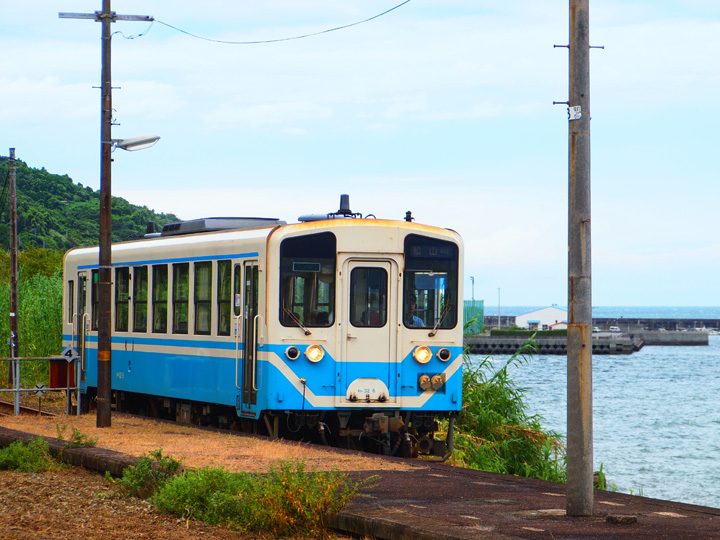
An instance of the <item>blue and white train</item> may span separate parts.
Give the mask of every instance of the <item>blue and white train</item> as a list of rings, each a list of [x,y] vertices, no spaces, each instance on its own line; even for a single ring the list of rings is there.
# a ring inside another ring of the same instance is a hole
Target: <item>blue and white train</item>
[[[214,218],[169,224],[159,233],[112,246],[112,393],[114,410],[136,412],[185,422],[219,425],[279,437],[298,438],[395,455],[427,454],[447,457],[452,450],[452,427],[462,404],[463,325],[461,312],[463,251],[460,235],[450,230],[413,223],[408,213],[404,221],[365,218],[350,211],[347,196],[342,197],[340,211],[322,216],[306,216],[294,225],[266,218]],[[84,403],[91,403],[97,391],[98,297],[98,247],[70,249],[64,259],[64,347],[76,348],[81,358],[81,389]],[[437,433],[440,418],[449,418],[447,434]]]

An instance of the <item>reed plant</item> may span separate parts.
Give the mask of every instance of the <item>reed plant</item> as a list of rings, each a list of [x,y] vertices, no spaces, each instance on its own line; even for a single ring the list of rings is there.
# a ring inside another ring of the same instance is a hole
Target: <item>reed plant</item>
[[[44,266],[39,268],[36,260],[27,260],[27,266],[21,267],[18,278],[18,320],[19,332],[17,357],[45,357],[59,354],[62,350],[62,268]],[[30,361],[22,363],[22,384],[32,386],[39,382],[45,384],[49,383],[49,366],[47,361]],[[0,313],[10,314],[10,284],[8,272],[4,271],[0,273]],[[0,342],[4,350],[0,356],[10,357],[9,345],[10,329],[9,317],[0,317]],[[8,362],[0,362],[0,381],[7,381]]]
[[[543,430],[541,417],[530,413],[524,398],[524,389],[517,386],[509,373],[510,368],[528,364],[537,350],[534,341],[530,340],[507,360],[497,365],[490,356],[477,363],[472,361],[467,353],[464,358],[463,387],[463,406],[456,423],[455,450],[450,460],[451,464],[475,469],[560,482],[566,481],[566,452],[560,436],[557,432]]]

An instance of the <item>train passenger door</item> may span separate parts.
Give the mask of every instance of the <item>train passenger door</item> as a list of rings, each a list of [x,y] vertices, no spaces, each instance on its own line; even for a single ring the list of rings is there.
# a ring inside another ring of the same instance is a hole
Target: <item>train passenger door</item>
[[[343,265],[343,292],[348,307],[343,316],[342,353],[338,363],[339,387],[336,393],[337,404],[352,402],[369,402],[388,403],[397,401],[397,364],[395,360],[396,343],[397,309],[398,266],[392,260],[367,260],[347,259]]]
[[[90,321],[86,309],[88,280],[87,271],[78,272],[77,287],[77,302],[73,319],[73,330],[72,345],[76,350],[81,360],[81,380],[84,381],[85,375],[86,342],[87,324]]]
[[[257,400],[258,383],[257,378],[257,338],[258,326],[262,323],[258,309],[259,277],[259,271],[257,261],[244,262],[243,269],[244,278],[243,299],[243,355],[241,392],[242,396],[241,413],[254,417]]]

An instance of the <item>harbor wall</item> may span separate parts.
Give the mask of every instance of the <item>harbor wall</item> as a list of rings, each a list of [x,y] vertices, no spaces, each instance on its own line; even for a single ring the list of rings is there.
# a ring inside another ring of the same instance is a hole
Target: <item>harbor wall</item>
[[[643,331],[631,334],[623,333],[612,333],[606,332],[593,334],[592,343],[592,355],[616,355],[631,354],[646,346],[707,346],[709,342],[709,334],[704,332]],[[487,334],[465,336],[464,343],[466,348],[470,354],[515,354],[527,341],[528,337],[504,336],[494,336]],[[567,355],[567,339],[565,335],[555,337],[536,337],[534,340],[538,348],[538,354],[547,355]]]
[[[465,337],[465,346],[471,354],[514,354],[528,341],[527,337],[477,335]],[[628,335],[616,335],[592,339],[592,349],[593,355],[611,355],[629,354],[643,346],[642,342],[638,342],[632,337]],[[534,341],[538,348],[538,354],[547,355],[567,355],[567,339],[564,335],[557,337],[549,337],[535,338]]]

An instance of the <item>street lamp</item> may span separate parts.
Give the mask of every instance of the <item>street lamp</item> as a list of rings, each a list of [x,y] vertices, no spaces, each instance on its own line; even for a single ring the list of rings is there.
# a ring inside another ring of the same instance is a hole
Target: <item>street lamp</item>
[[[113,140],[117,147],[127,151],[134,151],[148,148],[154,145],[161,137],[154,135],[143,135],[125,139]]]
[[[475,309],[474,290],[474,285],[475,279],[472,275],[470,278],[472,286],[472,294],[471,298],[472,300],[471,307],[472,305],[471,316],[473,319],[476,315]],[[474,328],[476,328],[478,323],[474,323],[473,326],[473,332],[475,331]]]

